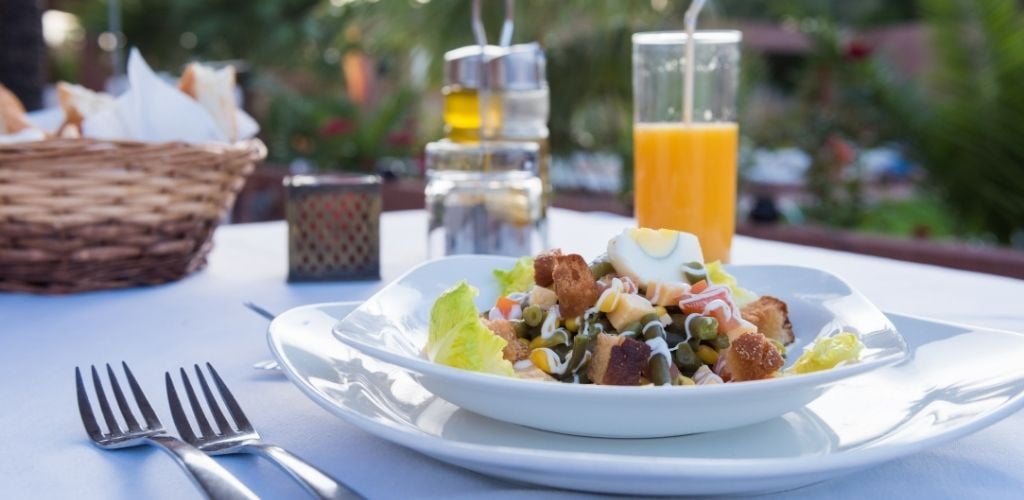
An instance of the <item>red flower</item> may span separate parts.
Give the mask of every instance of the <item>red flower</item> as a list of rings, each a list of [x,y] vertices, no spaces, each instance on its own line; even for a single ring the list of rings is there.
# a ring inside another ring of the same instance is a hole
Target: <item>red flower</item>
[[[411,145],[413,138],[412,133],[408,131],[398,131],[390,133],[387,137],[387,143],[392,146],[399,147]]]
[[[845,56],[850,59],[855,60],[861,60],[869,57],[872,53],[872,48],[863,42],[856,40],[852,40],[847,46],[845,50]]]
[[[355,124],[350,120],[338,117],[326,120],[321,127],[320,134],[322,138],[329,138],[350,133],[355,129]]]

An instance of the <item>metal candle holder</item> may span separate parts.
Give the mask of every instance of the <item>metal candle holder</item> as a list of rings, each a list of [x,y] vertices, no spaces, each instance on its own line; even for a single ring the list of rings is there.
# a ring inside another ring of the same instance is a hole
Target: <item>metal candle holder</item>
[[[287,192],[286,211],[289,239],[289,266],[288,281],[315,281],[380,279],[380,243],[381,179],[372,175],[296,175],[285,178],[284,183]]]

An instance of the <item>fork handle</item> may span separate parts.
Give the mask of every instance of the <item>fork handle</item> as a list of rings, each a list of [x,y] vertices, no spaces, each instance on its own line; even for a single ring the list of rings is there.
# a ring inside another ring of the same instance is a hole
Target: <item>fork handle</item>
[[[245,449],[251,453],[257,454],[266,458],[285,471],[317,498],[324,499],[364,499],[362,495],[334,479],[327,474],[284,449],[278,446],[256,442],[246,444]]]
[[[226,469],[221,466],[206,454],[192,446],[176,438],[165,435],[155,435],[147,438],[149,442],[169,453],[182,468],[186,470],[197,487],[209,498],[213,500],[259,500],[257,496]]]

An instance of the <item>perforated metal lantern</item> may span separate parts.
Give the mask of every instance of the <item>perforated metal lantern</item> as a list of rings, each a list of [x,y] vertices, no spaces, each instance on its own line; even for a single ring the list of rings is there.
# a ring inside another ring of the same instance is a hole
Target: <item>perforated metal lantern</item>
[[[297,175],[285,178],[284,182],[287,192],[286,212],[289,237],[289,281],[317,281],[379,279],[381,189],[380,178],[372,175]]]

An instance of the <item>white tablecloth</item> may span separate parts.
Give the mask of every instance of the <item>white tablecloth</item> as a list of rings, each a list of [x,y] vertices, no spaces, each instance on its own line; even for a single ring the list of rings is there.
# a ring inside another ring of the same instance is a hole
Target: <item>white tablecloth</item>
[[[265,337],[266,321],[241,306],[242,301],[252,301],[274,311],[314,302],[365,299],[383,283],[286,284],[286,227],[280,222],[219,228],[208,268],[179,282],[156,287],[52,297],[0,293],[0,498],[191,498],[199,495],[170,459],[151,447],[106,453],[90,445],[79,420],[73,385],[73,367],[127,360],[166,424],[170,424],[162,378],[165,371],[205,361],[214,363],[264,437],[291,450],[373,498],[432,497],[516,497],[533,494],[570,497],[576,493],[545,490],[496,480],[450,466],[364,433],[322,410],[277,373],[251,370],[251,363],[268,357]],[[786,263],[819,267],[841,275],[885,310],[1024,332],[1024,281],[741,237],[735,242],[734,263]],[[858,474],[781,495],[786,498],[1020,498],[1024,489],[1024,414],[1019,413],[975,435]],[[382,224],[382,275],[385,283],[424,259],[425,216],[419,211],[384,214]],[[616,216],[555,211],[551,215],[552,244],[593,256],[600,252],[606,239],[632,222]],[[263,497],[301,497],[303,491],[267,462],[251,457],[226,457],[220,460]]]

